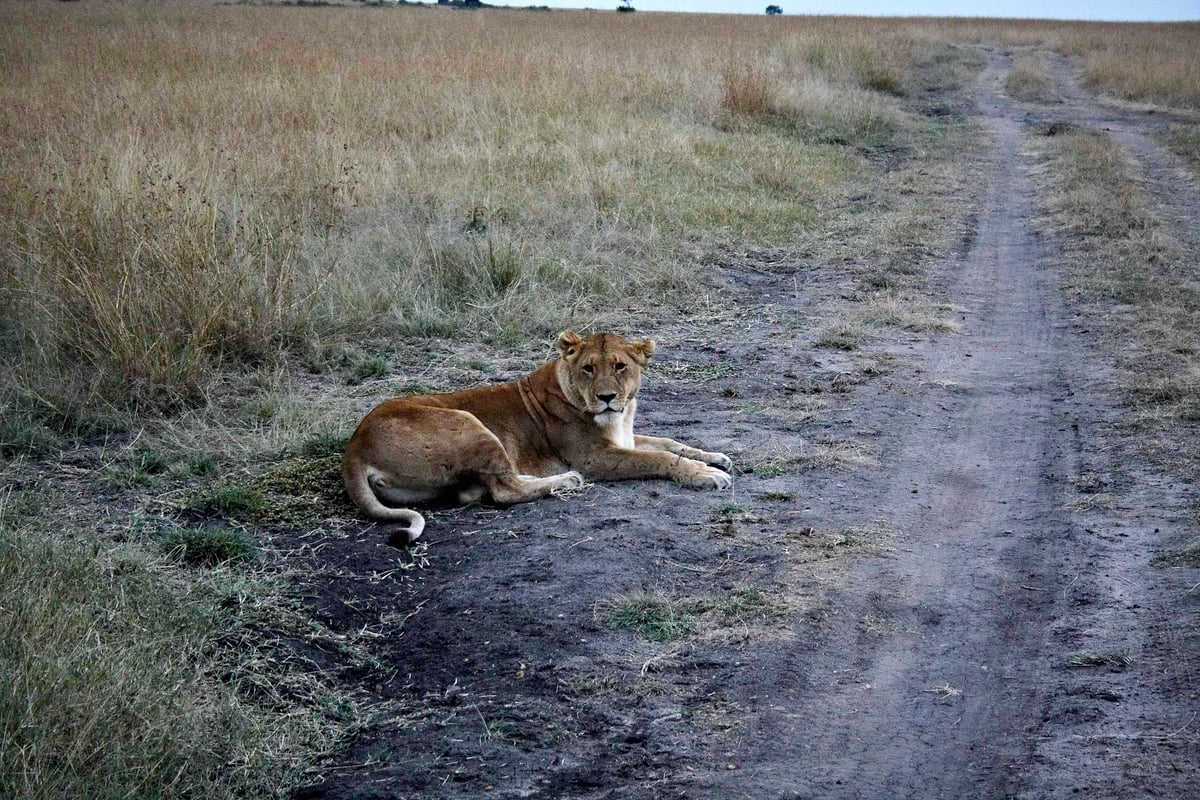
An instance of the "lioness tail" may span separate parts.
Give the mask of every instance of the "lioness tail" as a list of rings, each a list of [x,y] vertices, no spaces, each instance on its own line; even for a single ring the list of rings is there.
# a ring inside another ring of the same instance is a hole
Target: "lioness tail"
[[[370,485],[367,468],[358,458],[343,461],[342,474],[344,484],[349,495],[358,508],[367,516],[380,521],[405,522],[408,527],[408,543],[415,542],[423,532],[425,521],[422,515],[415,510],[391,507],[383,504],[375,494]]]

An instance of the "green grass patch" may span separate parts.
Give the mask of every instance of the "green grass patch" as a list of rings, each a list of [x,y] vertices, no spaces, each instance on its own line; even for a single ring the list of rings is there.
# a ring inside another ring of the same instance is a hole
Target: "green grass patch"
[[[29,420],[25,420],[13,409],[4,409],[0,407],[5,412],[0,420],[0,458],[11,459],[19,457],[44,458],[60,451],[63,445],[61,437],[45,427],[35,424]]]
[[[247,562],[255,557],[255,547],[249,535],[243,531],[213,526],[196,528],[177,527],[161,535],[158,541],[160,549],[170,557],[190,565],[210,567],[233,562]]]
[[[314,523],[353,514],[353,508],[345,497],[341,476],[341,450],[334,454],[317,457],[303,457],[288,459],[269,467],[254,478],[252,486],[263,495],[265,501],[257,519],[264,524],[301,525]]]
[[[656,642],[669,642],[697,634],[737,626],[745,626],[783,615],[784,607],[758,587],[744,586],[709,596],[677,597],[661,592],[641,592],[624,595],[605,601],[598,606],[597,615],[606,624],[614,628],[632,630],[648,640]]]
[[[632,630],[649,640],[657,642],[673,641],[697,631],[697,612],[694,604],[673,599],[661,594],[644,593],[632,595],[614,600],[604,613],[604,620],[610,627]]]
[[[260,468],[253,475],[240,479],[235,483],[218,483],[197,490],[182,504],[182,508],[209,517],[217,517],[264,526],[296,526],[313,524],[344,517],[353,513],[353,507],[345,497],[341,477],[341,460],[345,439],[337,435],[321,434],[300,444],[297,453]]]
[[[106,472],[106,477],[115,484],[126,487],[157,487],[163,485],[174,465],[174,461],[164,452],[155,448],[140,448],[128,454],[113,464]]]
[[[44,486],[24,489],[14,490],[0,490],[0,527],[17,525],[25,520],[35,518],[45,513],[52,504],[47,496],[57,494]]]
[[[381,355],[367,355],[354,360],[346,367],[343,373],[343,382],[347,385],[358,385],[370,380],[380,379],[386,376],[391,368],[391,363],[388,357]]]
[[[265,493],[256,486],[244,484],[218,484],[201,491],[189,504],[190,508],[203,514],[216,515],[236,519],[251,519],[261,514],[267,507]]]
[[[216,457],[209,455],[202,454],[200,455],[192,455],[185,459],[185,466],[188,473],[194,476],[201,477],[211,476],[216,472],[218,464]]]
[[[865,330],[859,323],[848,321],[840,321],[825,326],[819,333],[814,342],[814,346],[846,351],[852,351],[858,349],[865,337]]]
[[[300,455],[310,458],[324,458],[334,456],[340,457],[344,452],[350,437],[342,433],[323,432],[314,435],[302,442],[299,448]]]
[[[734,589],[716,596],[712,601],[711,610],[716,613],[724,624],[748,624],[766,617],[778,615],[780,611],[779,605],[757,587],[747,586]]]

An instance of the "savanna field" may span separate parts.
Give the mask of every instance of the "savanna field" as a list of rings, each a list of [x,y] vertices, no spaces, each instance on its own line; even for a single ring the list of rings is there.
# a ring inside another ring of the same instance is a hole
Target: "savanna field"
[[[827,290],[778,330],[847,360],[835,389],[780,412],[798,426],[828,412],[842,392],[889,370],[874,341],[887,332],[951,336],[960,326],[928,264],[953,257],[971,236],[976,161],[988,147],[970,93],[990,51],[1016,54],[1006,92],[1029,102],[1054,102],[1053,58],[1076,70],[1087,92],[1119,108],[1170,110],[1178,119],[1155,140],[1200,171],[1200,25],[744,16],[404,7],[312,7],[121,2],[32,3],[0,2],[0,760],[0,798],[287,797],[364,732],[420,716],[401,700],[374,695],[306,650],[382,671],[372,638],[401,631],[404,609],[353,635],[331,629],[297,588],[304,566],[275,544],[278,533],[362,526],[338,484],[336,460],[363,411],[386,396],[503,380],[550,357],[547,345],[562,328],[703,338],[697,318],[729,321],[721,270],[784,262],[820,272]],[[1037,204],[1048,232],[1073,237],[1067,294],[1134,354],[1116,362],[1133,425],[1161,433],[1145,457],[1178,475],[1189,469],[1171,440],[1190,440],[1200,405],[1200,291],[1185,269],[1189,245],[1171,240],[1102,131],[1070,130],[1037,146],[1052,191]],[[838,439],[807,453],[815,468],[854,469],[879,455]],[[732,369],[665,362],[668,379],[720,378]],[[754,465],[758,473],[799,468],[800,460],[775,452]],[[398,560],[397,572],[431,569],[421,548]],[[729,616],[728,605],[708,603],[693,618]],[[1194,539],[1169,557],[1195,560]],[[722,520],[749,513],[731,501]]]

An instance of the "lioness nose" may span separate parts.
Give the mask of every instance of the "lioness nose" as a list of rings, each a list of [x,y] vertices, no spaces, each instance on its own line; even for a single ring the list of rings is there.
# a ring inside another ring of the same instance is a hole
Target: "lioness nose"
[[[602,401],[607,403],[612,401],[617,396],[615,392],[611,393],[597,393],[597,398]]]

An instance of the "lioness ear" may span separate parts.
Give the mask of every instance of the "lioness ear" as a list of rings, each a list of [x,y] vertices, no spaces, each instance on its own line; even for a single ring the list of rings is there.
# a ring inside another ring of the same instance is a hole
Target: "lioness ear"
[[[577,333],[572,330],[565,330],[558,336],[557,345],[562,357],[569,359],[575,356],[583,339]]]
[[[655,343],[651,340],[643,340],[632,344],[632,349],[638,359],[641,366],[645,365],[655,351]]]

